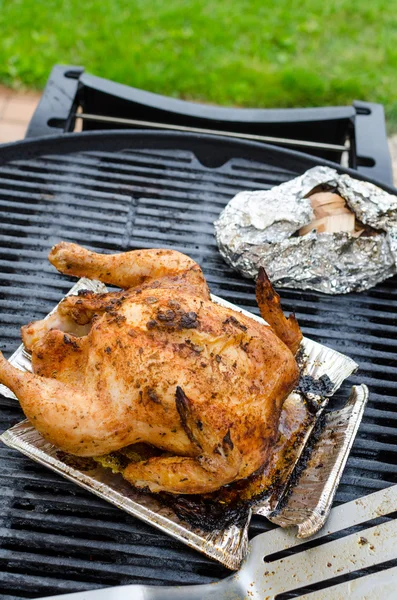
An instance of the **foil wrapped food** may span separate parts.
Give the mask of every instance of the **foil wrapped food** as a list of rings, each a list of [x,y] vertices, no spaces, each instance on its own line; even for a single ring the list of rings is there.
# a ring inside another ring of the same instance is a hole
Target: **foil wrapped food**
[[[94,459],[84,459],[65,454],[45,440],[28,421],[23,421],[2,434],[0,438],[4,443],[120,508],[212,558],[231,569],[238,569],[248,550],[248,529],[252,513],[266,517],[282,525],[297,525],[301,536],[311,535],[324,524],[367,399],[367,389],[364,385],[355,387],[345,409],[332,413],[332,420],[322,414],[330,398],[357,366],[352,359],[304,337],[298,358],[301,369],[301,383],[286,400],[280,421],[279,436],[272,461],[262,470],[247,479],[225,487],[212,495],[187,497],[145,493],[134,488],[122,477],[123,457],[115,453]],[[15,366],[24,371],[32,371],[30,355],[21,344],[9,360]],[[106,291],[104,284],[82,278],[67,294],[76,294],[83,289],[89,289],[98,293]],[[263,319],[213,295],[213,302],[229,307],[263,323]],[[141,454],[141,449],[136,445],[124,453],[130,461]],[[7,387],[0,385],[0,393],[9,398],[16,398]],[[312,467],[305,455],[313,447]],[[315,458],[319,454],[325,468],[319,469]],[[327,454],[327,462],[322,457],[322,447]],[[332,452],[328,449],[332,438]]]
[[[227,205],[215,223],[216,240],[220,251],[226,262],[246,277],[257,278],[259,267],[264,266],[274,286],[289,288],[310,289],[330,294],[338,294],[369,289],[397,272],[397,197],[368,182],[355,179],[346,174],[340,174],[335,169],[319,166],[311,169],[301,176],[268,190],[240,192]],[[315,231],[300,236],[296,235],[298,230],[313,220],[313,210],[308,196],[313,192],[331,190],[340,195],[362,224],[371,229],[371,234],[355,237],[350,233],[319,233]]]

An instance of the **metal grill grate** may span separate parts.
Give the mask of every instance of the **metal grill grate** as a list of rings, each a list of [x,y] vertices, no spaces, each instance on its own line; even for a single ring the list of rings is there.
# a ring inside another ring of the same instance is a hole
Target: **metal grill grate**
[[[286,169],[237,157],[213,168],[206,167],[188,150],[134,149],[131,141],[124,151],[96,150],[64,154],[51,154],[4,162],[0,166],[0,237],[0,338],[1,350],[10,355],[20,342],[19,327],[31,320],[43,317],[70,287],[70,281],[55,272],[46,259],[50,247],[61,239],[78,242],[99,251],[115,252],[142,247],[169,247],[187,253],[202,265],[212,292],[257,313],[252,282],[243,279],[224,264],[217,250],[212,224],[222,208],[234,194],[243,189],[267,188],[292,178],[312,165],[285,160]],[[124,583],[178,584],[206,583],[226,576],[226,571],[202,556],[94,497],[8,448],[1,446],[2,500],[0,507],[0,593],[4,599],[34,597]],[[394,362],[397,330],[397,293],[393,279],[365,294],[351,294],[347,297],[326,297],[316,293],[283,290],[282,296],[286,310],[295,310],[305,335],[350,355],[361,364],[360,371],[348,383],[367,383],[371,392],[369,404],[337,495],[337,501],[344,502],[397,482],[397,393],[393,382],[397,369]],[[4,398],[1,402],[0,424],[2,431],[21,420],[21,410],[11,401]],[[270,527],[266,521],[254,518],[251,529],[252,536]]]

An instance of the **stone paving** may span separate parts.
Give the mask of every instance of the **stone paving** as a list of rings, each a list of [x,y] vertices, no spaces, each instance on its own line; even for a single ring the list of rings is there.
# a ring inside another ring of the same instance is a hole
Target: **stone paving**
[[[26,129],[40,98],[40,93],[32,92],[17,92],[4,87],[0,85],[0,144],[15,141],[21,139],[25,136]]]
[[[24,138],[28,124],[40,98],[40,92],[17,92],[0,85],[0,144],[15,141]],[[395,185],[397,186],[397,134],[389,138],[389,146],[392,159]]]

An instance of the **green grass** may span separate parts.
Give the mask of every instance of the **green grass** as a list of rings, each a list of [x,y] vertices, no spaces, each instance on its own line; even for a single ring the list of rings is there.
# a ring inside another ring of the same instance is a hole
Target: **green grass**
[[[0,82],[15,87],[43,87],[53,63],[83,65],[91,73],[137,87],[172,96],[218,104],[265,107],[286,107],[349,104],[355,99],[382,102],[385,106],[390,129],[397,130],[397,0],[93,0],[0,0]]]

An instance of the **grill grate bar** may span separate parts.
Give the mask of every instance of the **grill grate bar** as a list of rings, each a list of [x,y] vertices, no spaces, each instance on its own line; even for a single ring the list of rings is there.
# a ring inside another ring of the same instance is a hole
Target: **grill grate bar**
[[[101,178],[92,178],[77,175],[77,174],[62,175],[54,172],[53,175],[56,176],[57,181],[63,182],[67,189],[73,184],[96,189],[124,191],[128,195],[132,190],[137,191],[156,190],[156,185],[167,191],[167,193],[178,195],[187,188],[186,183],[169,180],[163,177],[159,179],[136,176],[125,177],[112,175],[112,180],[116,180],[116,183],[112,183],[108,180],[111,176],[105,177],[102,173]],[[15,175],[14,185],[19,185],[23,188],[36,184],[27,180],[33,180],[45,189],[53,191],[59,191],[59,187],[52,184],[40,183],[42,181],[48,181],[49,172],[29,172],[25,170],[20,172],[16,170],[0,167],[0,174],[4,173],[10,176]],[[196,186],[190,185],[190,193],[193,197],[194,192],[205,193],[215,193],[218,197],[220,194],[229,196],[237,193],[239,187],[230,185],[216,186],[205,186],[202,184]],[[9,184],[7,180],[2,180],[3,185]],[[149,182],[150,186],[142,185]],[[251,185],[252,190],[256,187]]]
[[[371,460],[364,458],[359,458],[352,456],[350,460],[350,467],[356,467],[360,469],[367,469],[368,472],[371,473],[373,466],[373,464]],[[381,463],[378,466],[379,472],[390,474],[397,474],[397,465],[392,463],[385,464]]]
[[[191,572],[199,565],[208,564],[208,560],[197,561],[189,556],[189,561],[184,561],[179,573],[175,572],[169,560],[177,560],[178,554],[169,548],[163,548],[154,544],[154,539],[151,539],[149,544],[141,544],[132,535],[130,544],[114,544],[103,539],[101,534],[96,534],[96,540],[82,540],[72,536],[65,531],[65,535],[48,533],[44,531],[20,531],[15,528],[12,530],[12,544],[10,543],[11,535],[5,530],[0,529],[1,533],[4,537],[3,548],[11,545],[14,552],[26,554],[24,550],[27,537],[32,550],[40,550],[40,556],[44,555],[56,559],[64,558],[66,561],[76,556],[76,567],[81,559],[80,556],[84,554],[88,557],[96,554],[101,556],[100,564],[92,564],[91,569],[100,575],[101,569],[113,571],[123,564],[123,560],[128,562],[124,568],[126,574],[134,574],[141,577],[147,574],[152,575],[153,560],[152,555],[155,547],[157,567],[161,568],[161,578],[165,581],[182,582],[184,578],[183,570]],[[0,548],[0,561],[8,558]],[[186,558],[189,552],[180,552],[179,557],[183,554]],[[101,542],[100,548],[98,548],[98,537]],[[200,578],[204,582],[206,577]]]
[[[124,196],[115,192],[106,192],[99,189],[101,185],[93,185],[90,190],[90,185],[95,182],[75,177],[70,177],[69,180],[62,185],[51,183],[40,183],[41,190],[45,190],[52,193],[69,193],[70,195],[96,198],[95,195],[101,198],[110,199],[125,200],[125,194]],[[5,191],[9,188],[16,190],[20,189],[23,191],[31,189],[37,190],[38,182],[27,181],[27,177],[23,177],[23,173],[20,174],[21,179],[10,179],[2,178],[1,183]],[[115,184],[111,187],[115,189],[122,187]],[[88,187],[74,187],[77,183],[81,186],[85,185]],[[132,191],[125,186],[127,194]],[[0,175],[4,168],[0,167]],[[62,179],[57,176],[57,180]],[[111,183],[106,186],[109,187]]]
[[[26,221],[28,218],[30,222],[40,222],[39,218],[53,217],[54,213],[53,209],[37,202],[34,206],[24,204],[24,203],[15,202],[12,211],[8,210],[2,211],[3,216],[11,221]],[[124,224],[125,220],[125,211],[121,215],[113,209],[111,213],[108,212],[101,214],[92,210],[83,210],[71,207],[61,205],[57,212],[57,216],[61,216],[78,218],[89,220],[95,213],[95,218],[99,221],[98,226],[103,226],[102,221],[108,221],[109,217],[114,222]],[[0,200],[0,207],[9,204]],[[41,214],[37,215],[38,210]]]
[[[87,582],[95,584],[99,587],[106,585],[116,585],[121,575],[125,580],[134,583],[155,583],[156,579],[153,581],[153,573],[150,567],[139,566],[133,567],[120,564],[112,565],[108,565],[102,561],[100,566],[96,566],[95,561],[95,555],[92,555],[91,560],[81,560],[74,558],[69,559],[66,557],[59,558],[53,555],[40,555],[40,557],[26,553],[20,554],[16,552],[0,552],[0,567],[11,570],[13,568],[17,568],[22,558],[26,566],[26,571],[35,570],[41,566],[44,560],[48,560],[47,572],[53,577],[58,577],[62,586],[66,569],[69,573],[68,578],[71,582],[74,580],[73,571],[77,568],[85,571]],[[178,585],[186,579],[186,574],[182,571],[179,578],[175,576],[175,570],[173,573],[174,577],[167,578],[167,569],[164,570],[165,577],[157,582],[167,581],[167,585]],[[79,578],[75,581],[80,589],[86,589],[83,582],[79,583]],[[200,581],[200,583],[205,583],[205,581]]]
[[[35,532],[13,531],[12,550],[0,550],[0,562],[9,561],[13,558],[21,560],[21,553],[25,561],[27,560],[26,553],[23,549],[28,538],[31,549],[40,550],[40,556],[46,555],[51,558],[52,566],[68,567],[73,566],[85,569],[101,577],[101,572],[115,572],[122,567],[122,574],[142,577],[150,571],[152,576],[153,562],[152,556],[155,550],[156,567],[160,567],[162,571],[162,579],[173,583],[182,582],[185,578],[185,572],[194,572],[198,568],[207,566],[210,561],[196,561],[191,551],[188,564],[186,560],[188,553],[163,546],[158,538],[153,537],[148,539],[146,544],[140,543],[140,536],[131,534],[129,543],[123,544],[114,544],[101,540],[101,548],[99,552],[97,541],[82,544],[80,540],[69,536],[65,530],[65,535],[50,535],[43,531]],[[169,561],[179,560],[184,557],[184,565],[178,576],[175,572]],[[96,556],[101,561],[88,563],[82,556]],[[32,554],[30,560],[35,563],[38,557]],[[96,541],[99,537],[97,522],[96,527]],[[2,547],[8,546],[6,537]],[[206,578],[201,576],[201,582],[205,582]],[[211,582],[210,576],[206,581]],[[123,568],[123,562],[127,563]]]
[[[35,576],[25,572],[23,579],[16,569],[16,572],[7,572],[4,566],[2,572],[0,570],[0,594],[3,590],[6,593],[12,590],[18,590],[20,595],[16,596],[1,596],[4,598],[27,598],[59,594],[68,592],[70,593],[79,591],[96,589],[104,586],[99,584],[93,584],[89,582],[74,582],[66,579],[62,580],[58,580],[54,577],[40,576]],[[32,596],[32,590],[34,590],[34,596]]]
[[[112,202],[101,201],[101,205],[99,210],[93,205],[92,198],[75,197],[74,195],[67,195],[63,194],[58,197],[56,195],[39,193],[28,191],[9,189],[2,189],[0,186],[0,197],[2,197],[3,206],[12,208],[15,206],[14,202],[10,203],[11,197],[21,201],[26,200],[26,206],[33,205],[37,213],[41,206],[51,205],[54,211],[59,211],[58,206],[63,207],[66,205],[71,207],[74,206],[81,208],[85,208],[95,214],[97,213],[101,214],[107,211],[111,213],[128,212],[130,199],[124,196],[117,199],[112,197]]]
[[[140,181],[151,181],[158,182],[157,176],[166,181],[170,181],[172,185],[185,188],[187,182],[191,181],[203,188],[212,190],[214,185],[223,185],[232,193],[240,189],[242,183],[249,189],[256,189],[258,185],[272,185],[275,180],[278,184],[280,178],[270,173],[265,176],[253,178],[252,176],[244,180],[241,176],[237,176],[231,173],[219,173],[210,171],[206,172],[201,171],[199,182],[197,180],[197,174],[191,170],[167,169],[157,169],[152,166],[148,167],[140,166],[127,166],[122,163],[108,163],[101,161],[99,169],[97,160],[90,161],[84,160],[74,161],[74,169],[80,176],[92,176],[100,182],[111,178],[115,181],[129,182],[133,180]],[[7,168],[6,173],[13,173],[20,175],[19,167],[24,168],[23,173],[32,178],[41,174],[54,174],[58,176],[59,172],[70,174],[70,164],[46,162],[32,161],[18,161],[16,169]]]

